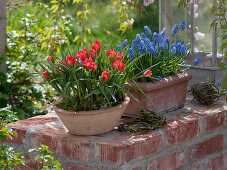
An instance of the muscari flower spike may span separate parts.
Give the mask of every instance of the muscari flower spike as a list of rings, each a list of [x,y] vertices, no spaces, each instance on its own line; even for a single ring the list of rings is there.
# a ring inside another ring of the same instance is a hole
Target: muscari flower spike
[[[197,56],[197,57],[194,61],[192,65],[195,66],[197,66],[199,64],[200,60],[200,56]]]
[[[155,77],[159,80],[163,80],[163,78],[159,76]]]
[[[128,58],[133,59],[134,59],[135,55],[135,53],[133,49],[131,48],[127,51],[129,52],[128,57]]]
[[[173,57],[176,53],[176,47],[174,45],[171,49],[171,54]]]
[[[183,31],[184,31],[186,27],[186,23],[185,20],[182,20],[180,24],[180,30]]]
[[[137,50],[137,41],[136,40],[132,40],[132,46],[131,44],[132,49]]]
[[[141,38],[140,34],[137,34],[135,39],[138,44],[140,43],[141,39]]]
[[[140,34],[142,35],[142,40],[143,38],[144,42],[147,37],[144,33]]]
[[[185,45],[181,45],[180,52],[181,56],[182,56],[186,55],[187,49],[186,45],[184,44]]]
[[[121,46],[120,45],[116,45],[117,47],[118,52],[122,51],[121,50]]]
[[[150,29],[146,26],[144,26],[144,29],[147,36],[150,37],[152,34]]]
[[[144,41],[142,40],[141,40],[139,45],[138,46],[139,55],[140,55],[144,54],[142,53],[145,52],[146,48],[145,47]]]
[[[175,36],[178,30],[178,25],[176,23],[172,29],[172,36]]]
[[[158,39],[158,35],[155,31],[153,34],[152,41],[156,42]]]
[[[124,49],[127,45],[127,39],[125,39],[122,44],[122,49]]]

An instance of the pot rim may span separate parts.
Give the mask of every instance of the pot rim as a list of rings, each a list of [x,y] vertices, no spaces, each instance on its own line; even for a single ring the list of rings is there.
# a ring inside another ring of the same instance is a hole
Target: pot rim
[[[139,87],[145,92],[147,92],[151,91],[155,89],[156,90],[166,87],[176,84],[181,83],[185,81],[187,81],[192,78],[192,75],[186,72],[181,72],[176,75],[163,78],[164,79],[159,81],[153,82],[148,82],[144,83],[140,82],[136,82]],[[134,84],[131,85],[135,86]]]
[[[108,108],[98,110],[84,111],[74,112],[76,111],[65,110],[60,108],[56,106],[53,106],[54,111],[60,113],[65,114],[69,114],[84,115],[90,115],[99,114],[107,112],[112,112],[110,111],[118,110],[125,106],[127,106],[127,105],[130,101],[130,99],[127,95],[122,103],[116,106]]]

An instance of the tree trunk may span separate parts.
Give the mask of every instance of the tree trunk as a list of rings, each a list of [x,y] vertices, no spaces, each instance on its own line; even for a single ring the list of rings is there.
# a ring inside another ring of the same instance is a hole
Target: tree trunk
[[[6,0],[0,0],[0,58],[5,57],[6,55],[5,46],[6,48]],[[6,63],[4,62],[0,63],[0,71],[6,71]]]

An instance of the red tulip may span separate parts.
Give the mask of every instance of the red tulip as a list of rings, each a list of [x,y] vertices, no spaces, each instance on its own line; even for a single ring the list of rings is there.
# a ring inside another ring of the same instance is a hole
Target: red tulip
[[[88,52],[85,48],[83,51],[86,58],[88,58]]]
[[[73,66],[75,63],[75,58],[72,56],[67,56],[67,63],[71,66]]]
[[[118,61],[117,68],[119,71],[123,72],[124,70],[124,63],[123,63],[120,61]]]
[[[99,43],[96,39],[95,43],[97,50],[100,51],[100,41]]]
[[[96,52],[96,50],[90,50],[90,55],[92,58],[93,60]]]
[[[114,58],[116,55],[115,51],[110,49],[107,51],[107,55],[111,57],[109,58]]]
[[[102,79],[105,83],[109,78],[109,76],[107,72],[105,70],[102,74]]]
[[[148,70],[145,72],[144,73],[144,77],[150,77],[152,75],[152,71]]]
[[[93,41],[91,44],[91,48],[96,51],[95,43]]]
[[[112,67],[115,68],[117,67],[118,62],[114,59],[112,63]]]
[[[54,63],[55,59],[52,55],[52,57],[48,56],[50,57],[47,57],[47,61],[51,63],[53,61]]]
[[[78,52],[76,57],[79,62],[79,57],[81,60],[85,60],[85,56],[84,53],[85,55],[84,51],[80,51]]]
[[[43,76],[47,79],[49,79],[49,77],[47,73],[47,70],[44,70],[42,74],[43,74]]]
[[[123,53],[119,53],[116,58],[119,60],[122,60],[124,58],[124,54]]]

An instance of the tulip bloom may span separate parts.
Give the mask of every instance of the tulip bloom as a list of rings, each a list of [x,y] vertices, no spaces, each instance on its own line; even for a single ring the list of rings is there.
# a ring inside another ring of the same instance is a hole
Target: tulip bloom
[[[85,55],[84,51],[80,51],[78,52],[76,57],[79,62],[79,57],[81,60],[85,60],[85,56],[84,53]]]
[[[105,70],[102,74],[102,79],[105,83],[109,78],[109,76],[107,72]]]
[[[124,54],[123,53],[119,53],[116,58],[119,60],[122,60],[124,58]]]
[[[49,79],[49,77],[47,73],[47,70],[44,70],[42,74],[43,74],[43,76],[47,79]]]
[[[100,41],[99,43],[96,39],[95,43],[97,50],[100,51]]]
[[[152,71],[148,70],[145,72],[144,73],[144,77],[150,77],[152,75]]]
[[[118,62],[114,59],[112,63],[112,67],[115,68],[117,67]]]
[[[92,58],[93,60],[96,52],[96,50],[92,49],[94,50],[90,50],[90,55]]]
[[[54,63],[55,59],[54,57],[47,57],[47,61],[51,63],[53,61]]]
[[[95,50],[96,51],[95,43],[93,42],[92,41],[91,46],[92,50]]]
[[[67,60],[66,60],[69,65],[72,66],[75,64],[75,58],[72,56],[67,56]]]
[[[110,56],[111,59],[115,57],[116,55],[115,51],[110,49],[107,51],[107,55]]]
[[[124,63],[123,63],[120,61],[118,61],[117,68],[119,71],[123,72],[124,70]]]

